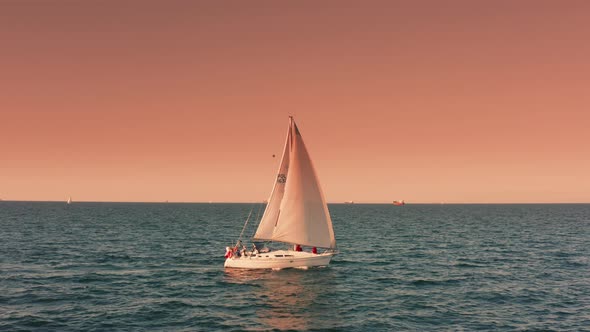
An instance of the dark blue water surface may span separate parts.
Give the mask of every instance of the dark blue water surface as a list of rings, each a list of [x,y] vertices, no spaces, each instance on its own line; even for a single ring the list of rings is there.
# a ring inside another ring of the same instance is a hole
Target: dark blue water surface
[[[256,271],[223,270],[224,247],[236,239],[250,210],[259,208],[250,204],[175,204],[89,203],[3,202],[0,206],[0,331],[32,330],[78,331],[179,330],[191,331],[292,330],[379,331],[404,330],[492,330],[496,331],[541,330],[577,331],[590,329],[590,205],[408,205],[401,207],[390,205],[330,205],[340,253],[328,267],[306,270]],[[254,222],[245,232],[250,236],[256,226]]]

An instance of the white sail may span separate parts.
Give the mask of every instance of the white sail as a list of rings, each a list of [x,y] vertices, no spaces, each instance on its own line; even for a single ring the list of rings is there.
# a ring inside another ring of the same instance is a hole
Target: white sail
[[[289,130],[278,175],[265,212],[255,235],[253,239],[275,241],[327,248],[336,248],[336,242],[328,209],[316,174],[313,165],[299,131],[293,119],[290,117]]]
[[[275,225],[280,213],[280,205],[284,195],[285,190],[286,178],[289,165],[290,155],[289,147],[291,143],[291,121],[290,119],[288,133],[283,151],[283,153],[277,176],[275,180],[273,189],[272,191],[262,218],[255,235],[254,236],[255,239],[259,239],[272,240]]]

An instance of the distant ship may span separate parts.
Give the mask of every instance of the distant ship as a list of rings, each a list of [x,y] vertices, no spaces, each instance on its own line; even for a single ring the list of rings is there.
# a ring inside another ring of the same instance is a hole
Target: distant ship
[[[354,204],[354,201],[350,200],[352,201],[345,201],[344,204]]]
[[[395,200],[393,201],[393,205],[400,206],[405,205],[405,204],[404,200],[399,200],[401,201]]]

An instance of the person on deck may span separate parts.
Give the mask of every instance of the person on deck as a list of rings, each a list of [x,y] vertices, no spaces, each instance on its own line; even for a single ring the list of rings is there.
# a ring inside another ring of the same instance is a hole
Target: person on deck
[[[317,254],[317,248],[316,247],[312,247],[312,252],[313,254]]]
[[[240,249],[239,249],[241,245],[241,241],[239,239],[238,241],[233,249],[233,254],[237,256],[238,257],[240,257]]]
[[[231,248],[230,247],[226,247],[225,259],[226,258],[231,258],[233,254],[233,252]]]
[[[295,251],[301,252],[302,250],[301,246],[298,244],[296,245],[295,246]]]

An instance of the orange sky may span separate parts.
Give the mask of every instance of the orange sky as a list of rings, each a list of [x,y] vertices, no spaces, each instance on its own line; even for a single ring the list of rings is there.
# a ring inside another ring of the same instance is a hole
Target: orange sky
[[[313,159],[328,201],[387,202],[397,199],[415,202],[590,202],[590,1],[294,1],[290,2],[198,1],[0,1],[0,197],[6,200],[65,200],[69,194],[78,201],[263,201],[270,194],[281,151],[290,113],[294,115]]]

